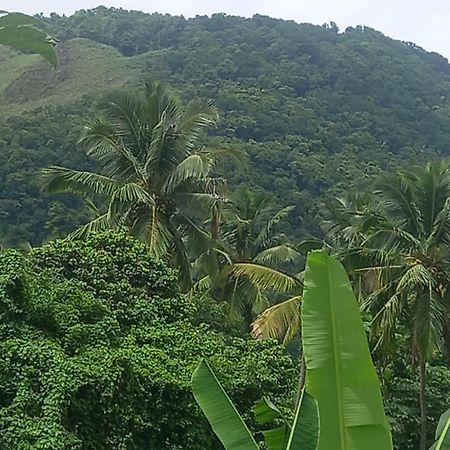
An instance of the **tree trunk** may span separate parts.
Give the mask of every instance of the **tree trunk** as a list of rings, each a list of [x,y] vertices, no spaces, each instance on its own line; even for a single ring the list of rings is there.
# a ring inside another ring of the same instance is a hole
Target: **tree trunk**
[[[420,382],[420,406],[421,416],[420,421],[421,425],[420,432],[420,450],[426,450],[427,438],[427,415],[426,392],[426,361],[422,351],[419,356]]]
[[[447,364],[449,368],[450,366],[450,321],[447,321],[444,326],[444,338],[446,354]]]

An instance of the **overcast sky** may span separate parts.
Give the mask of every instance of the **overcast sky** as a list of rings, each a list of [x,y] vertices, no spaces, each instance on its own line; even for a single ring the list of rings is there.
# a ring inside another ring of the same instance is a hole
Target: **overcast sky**
[[[96,7],[100,4],[128,9],[183,15],[187,17],[223,12],[236,15],[251,16],[256,13],[303,22],[318,24],[333,21],[343,30],[350,25],[366,25],[379,30],[391,37],[414,42],[429,51],[435,51],[450,59],[450,0],[221,0],[77,0],[0,0],[0,9],[25,12],[30,14],[42,12],[47,15],[52,12],[69,15],[77,10]]]

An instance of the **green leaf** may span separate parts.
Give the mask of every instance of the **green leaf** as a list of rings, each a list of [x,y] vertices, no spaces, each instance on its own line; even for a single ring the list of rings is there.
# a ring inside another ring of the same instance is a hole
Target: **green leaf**
[[[296,287],[301,287],[301,282],[296,277],[275,269],[270,268],[259,264],[251,263],[235,263],[231,269],[231,274],[236,277],[245,277],[249,279],[251,283],[257,286],[261,291],[271,290],[279,292],[286,292],[290,291]]]
[[[293,262],[299,259],[301,255],[293,248],[287,244],[280,244],[280,245],[268,248],[262,251],[255,256],[253,260],[258,263],[262,264],[286,262]]]
[[[177,188],[179,184],[189,179],[203,179],[208,175],[213,163],[208,155],[196,154],[192,154],[179,163],[168,177],[165,182],[162,188],[163,192],[172,192]]]
[[[48,61],[55,67],[57,63],[56,53],[54,48],[56,41],[44,32],[37,28],[43,23],[40,20],[30,16],[20,13],[8,13],[0,10],[0,44],[9,46],[18,50],[39,54]]]
[[[288,430],[285,426],[281,426],[276,428],[264,431],[262,433],[264,437],[268,450],[285,450],[288,437]]]
[[[88,195],[97,194],[106,196],[110,196],[119,188],[119,183],[112,178],[92,172],[80,171],[57,166],[50,166],[41,170],[41,176],[42,186],[45,191],[49,193],[60,193],[64,192],[75,193],[82,195],[90,194]]]
[[[371,358],[358,305],[346,273],[340,262],[321,251],[315,251],[308,255],[305,275],[302,314],[302,336],[307,369],[307,391],[316,398],[318,403],[321,428],[318,450],[392,450],[392,445],[390,432],[383,406],[379,382]]]
[[[255,320],[252,324],[252,333],[253,337],[260,339],[276,338],[286,344],[292,340],[299,333],[300,319],[300,310],[301,296],[295,296],[276,304],[263,311]]]
[[[286,450],[316,450],[319,436],[319,419],[318,408],[316,400],[304,390],[303,390],[301,398],[297,406],[293,423]]]
[[[441,415],[436,431],[435,438],[437,442],[429,450],[450,450],[450,408],[446,412]]]
[[[253,410],[258,424],[264,425],[277,419],[282,419],[284,423],[280,426],[262,432],[268,448],[270,450],[285,450],[290,429],[289,425],[278,408],[268,398],[264,398],[255,403]]]
[[[282,417],[280,410],[276,407],[270,399],[264,397],[255,403],[253,407],[253,411],[258,424],[263,425],[270,422],[274,420]]]
[[[259,450],[258,446],[245,423],[206,361],[201,361],[195,370],[192,377],[192,386],[194,397],[211,425],[215,433],[227,450]]]

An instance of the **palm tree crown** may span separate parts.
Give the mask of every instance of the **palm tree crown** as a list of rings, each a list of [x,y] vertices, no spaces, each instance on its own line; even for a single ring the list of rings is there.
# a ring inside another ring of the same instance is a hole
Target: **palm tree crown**
[[[450,246],[450,172],[445,164],[429,164],[416,170],[387,176],[379,183],[377,190],[365,205],[353,201],[341,203],[341,213],[335,225],[329,228],[332,242],[340,244],[339,250],[353,273],[361,276],[363,289],[363,308],[372,313],[375,333],[379,336],[377,347],[385,346],[392,340],[399,325],[409,331],[413,359],[417,359],[420,365],[422,433],[421,450],[426,447],[426,402],[425,397],[426,363],[431,354],[444,345],[449,316]]]
[[[297,292],[302,283],[297,277],[286,272],[286,268],[299,257],[299,253],[289,243],[285,235],[279,232],[278,226],[294,208],[290,207],[275,209],[271,203],[271,197],[265,193],[253,192],[247,189],[241,189],[236,191],[224,205],[221,216],[223,221],[219,235],[215,237],[203,233],[202,239],[197,240],[195,246],[202,249],[194,265],[198,280],[195,287],[206,291],[218,300],[226,300],[230,302],[230,311],[243,317],[246,326],[250,325],[255,316],[271,305],[267,293],[280,294]],[[297,333],[299,323],[294,320],[277,330],[271,327],[261,326],[255,333],[262,337],[278,337],[283,340],[288,327],[292,326],[292,333]],[[285,315],[298,309],[298,297],[282,310]],[[280,318],[281,310],[277,310],[276,318]]]
[[[74,233],[74,237],[81,237],[100,229],[122,226],[128,227],[135,236],[147,243],[151,252],[158,257],[170,256],[180,270],[185,286],[190,284],[190,267],[184,243],[184,236],[189,223],[188,218],[195,212],[209,213],[220,197],[221,180],[211,178],[210,173],[222,151],[200,147],[200,139],[204,130],[217,124],[218,116],[216,108],[209,102],[191,101],[185,108],[163,83],[146,84],[142,95],[126,94],[113,95],[104,105],[104,118],[96,119],[87,126],[80,143],[87,148],[87,154],[97,161],[98,172],[80,171],[54,166],[45,169],[42,173],[44,188],[47,192],[70,192],[82,195],[97,215],[94,219]]]

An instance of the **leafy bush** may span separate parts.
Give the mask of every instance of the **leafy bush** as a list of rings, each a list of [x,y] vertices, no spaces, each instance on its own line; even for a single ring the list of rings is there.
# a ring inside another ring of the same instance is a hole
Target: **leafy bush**
[[[246,409],[265,392],[285,404],[289,401],[294,374],[293,364],[282,348],[272,341],[261,342],[229,336],[214,330],[209,324],[199,322],[196,303],[177,292],[175,273],[148,255],[144,246],[122,232],[93,235],[87,242],[56,241],[34,251],[27,257],[11,250],[0,253],[0,448],[66,450],[71,449],[202,449],[215,448],[215,439],[195,403],[190,392],[190,375],[201,357],[208,357],[240,408]]]

